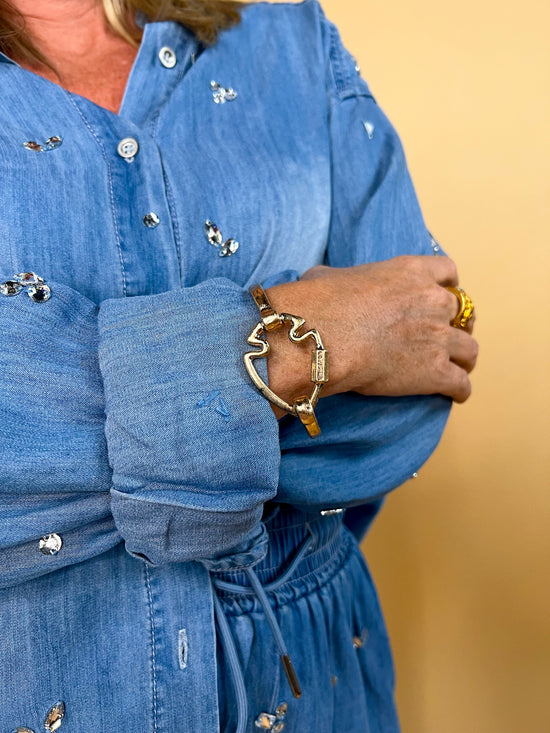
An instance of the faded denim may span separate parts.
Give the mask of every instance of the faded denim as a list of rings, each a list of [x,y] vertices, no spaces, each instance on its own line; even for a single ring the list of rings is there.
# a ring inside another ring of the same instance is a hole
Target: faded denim
[[[433,254],[397,136],[317,3],[247,6],[240,25],[223,33],[215,47],[203,49],[187,31],[172,23],[148,23],[118,116],[0,57],[0,201],[0,278],[32,269],[52,287],[52,300],[38,305],[22,294],[0,298],[0,409],[2,416],[0,479],[0,733],[26,726],[39,733],[47,710],[60,698],[67,706],[60,733],[210,733],[256,732],[255,718],[287,701],[286,733],[397,733],[391,654],[377,595],[356,543],[376,514],[385,494],[411,477],[435,449],[448,415],[449,401],[441,396],[377,400],[350,394],[322,399],[317,409],[322,435],[312,441],[295,419],[276,421],[270,407],[249,382],[242,361],[247,335],[259,318],[247,286],[292,280],[316,263],[345,266],[407,254]],[[206,239],[204,225],[210,219],[241,246],[225,258]],[[289,650],[304,692],[294,700],[278,659],[282,640]],[[55,531],[64,542],[58,555],[41,554],[38,539]],[[136,138],[140,149],[129,163],[116,152],[124,137]],[[62,146],[40,152],[23,147],[24,141],[43,143],[54,134],[63,138]],[[211,80],[238,92],[234,101],[214,102]],[[177,65],[167,69],[158,58],[165,45],[176,53]],[[155,211],[160,225],[148,229],[142,217]],[[321,510],[342,507],[346,514],[322,515]]]

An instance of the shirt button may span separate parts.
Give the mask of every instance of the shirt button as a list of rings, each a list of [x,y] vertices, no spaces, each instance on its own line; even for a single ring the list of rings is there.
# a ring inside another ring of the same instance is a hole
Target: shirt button
[[[170,69],[176,65],[177,59],[175,52],[169,47],[165,46],[161,48],[159,54],[159,58],[161,63],[164,67]]]
[[[128,161],[131,162],[137,153],[139,149],[139,145],[136,139],[128,137],[123,139],[118,143],[117,150],[119,156]]]
[[[149,228],[153,228],[157,227],[160,222],[158,215],[154,212],[151,212],[144,215],[143,220],[144,225]]]
[[[50,556],[58,554],[63,544],[62,539],[58,534],[53,533],[48,535],[43,536],[39,541],[39,548],[41,553],[45,555],[50,555]]]

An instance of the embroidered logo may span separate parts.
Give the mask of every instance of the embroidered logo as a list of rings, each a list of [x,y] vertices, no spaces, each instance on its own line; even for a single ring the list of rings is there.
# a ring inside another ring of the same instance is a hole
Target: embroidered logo
[[[224,418],[225,422],[229,422],[230,414],[227,406],[222,396],[220,390],[214,390],[197,403],[197,407],[204,407],[211,406],[219,414]]]

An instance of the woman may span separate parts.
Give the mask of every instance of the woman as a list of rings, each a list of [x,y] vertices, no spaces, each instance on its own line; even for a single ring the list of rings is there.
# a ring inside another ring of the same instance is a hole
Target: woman
[[[425,230],[398,139],[317,3],[238,6],[216,0],[197,2],[123,2],[86,0],[14,0],[2,8],[1,126],[0,321],[4,347],[0,362],[0,403],[4,420],[0,490],[0,583],[2,730],[40,730],[198,733],[267,730],[338,732],[397,731],[390,650],[376,594],[357,545],[387,493],[412,475],[436,446],[452,400],[465,401],[476,356],[469,309],[455,328],[457,271]],[[296,348],[280,327],[270,332],[248,289],[260,281],[275,312],[303,317],[319,334],[332,362],[314,411],[322,432],[315,438],[256,389],[242,361],[254,325],[271,346],[270,360],[254,361],[263,384],[291,406],[298,395],[310,396],[309,348]]]

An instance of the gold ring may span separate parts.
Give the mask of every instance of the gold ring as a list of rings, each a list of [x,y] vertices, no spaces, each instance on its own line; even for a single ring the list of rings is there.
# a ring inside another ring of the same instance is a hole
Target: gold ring
[[[474,314],[474,305],[472,300],[461,287],[447,286],[446,289],[451,292],[458,298],[459,308],[457,315],[451,320],[450,325],[457,328],[466,329],[468,323]]]

